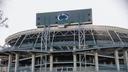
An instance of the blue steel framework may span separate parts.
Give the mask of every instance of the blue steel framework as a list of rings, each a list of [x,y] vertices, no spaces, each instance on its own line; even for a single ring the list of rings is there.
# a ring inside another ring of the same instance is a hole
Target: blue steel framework
[[[80,24],[77,26],[75,25],[63,27],[55,27],[39,28],[25,31],[14,34],[8,37],[6,40],[5,48],[1,51],[1,55],[6,57],[2,59],[2,64],[4,64],[7,68],[7,72],[110,72],[108,71],[115,72],[127,72],[128,70],[128,29],[126,29],[115,27],[106,26],[86,25],[82,24],[81,26]]]

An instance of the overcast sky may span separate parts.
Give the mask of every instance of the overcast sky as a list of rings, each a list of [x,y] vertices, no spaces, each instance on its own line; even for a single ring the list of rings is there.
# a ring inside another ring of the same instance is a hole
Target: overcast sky
[[[6,37],[13,34],[17,32],[26,30],[36,28],[36,13],[41,12],[46,12],[59,11],[68,10],[83,9],[92,8],[93,16],[93,24],[96,25],[107,25],[120,27],[127,28],[128,30],[128,0],[0,0],[0,10],[1,8],[4,12],[4,16],[8,17],[9,18],[8,22],[9,28],[0,27],[0,45],[3,45]]]

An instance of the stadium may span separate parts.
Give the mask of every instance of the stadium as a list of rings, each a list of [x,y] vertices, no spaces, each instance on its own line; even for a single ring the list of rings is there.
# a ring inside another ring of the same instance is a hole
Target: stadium
[[[14,34],[6,38],[5,42],[6,42],[5,46],[0,52],[1,62],[1,66],[4,68],[2,72],[127,72],[128,70],[128,29],[121,28],[117,27],[98,25],[94,25],[92,24],[91,13],[91,9],[86,9],[84,10],[64,11],[60,12],[46,13],[41,13],[37,14],[37,29],[33,29],[20,32]],[[76,17],[81,17],[79,18],[73,19],[74,17],[67,17],[71,15],[77,15]],[[54,18],[58,20],[60,21],[56,22]],[[83,15],[82,19],[80,14],[78,13],[82,14]],[[56,16],[57,13],[58,17],[53,17]],[[52,18],[47,17],[45,16],[49,16]],[[44,19],[42,18],[45,17]]]

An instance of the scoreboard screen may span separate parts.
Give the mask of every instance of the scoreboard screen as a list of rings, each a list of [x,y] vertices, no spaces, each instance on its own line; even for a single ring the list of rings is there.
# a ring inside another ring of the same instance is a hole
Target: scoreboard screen
[[[91,25],[92,21],[92,10],[90,9],[82,9],[80,10],[73,10],[65,11],[53,12],[41,13],[37,13],[36,16],[36,26],[38,27],[47,26],[45,27],[57,24],[66,24],[81,23],[81,22],[90,23]]]

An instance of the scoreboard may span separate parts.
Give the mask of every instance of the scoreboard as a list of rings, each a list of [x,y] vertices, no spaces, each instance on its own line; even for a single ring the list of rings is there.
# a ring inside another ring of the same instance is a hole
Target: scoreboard
[[[38,27],[47,26],[45,27],[54,25],[59,24],[67,24],[80,23],[84,22],[86,24],[87,23],[91,24],[92,22],[92,10],[90,9],[82,9],[80,10],[73,10],[65,11],[53,12],[41,13],[37,13],[36,16],[36,26]]]

